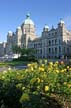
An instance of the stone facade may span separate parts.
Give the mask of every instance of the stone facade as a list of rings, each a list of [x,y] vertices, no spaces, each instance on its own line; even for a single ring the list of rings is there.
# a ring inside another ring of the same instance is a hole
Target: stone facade
[[[4,43],[0,43],[0,57],[4,56],[6,53],[6,42],[2,42]]]
[[[44,27],[42,33],[40,37],[37,36],[35,32],[36,30],[34,22],[30,19],[30,15],[28,14],[27,13],[25,21],[21,24],[21,26],[17,28],[15,33],[14,33],[10,31],[8,32],[7,39],[6,50],[6,54],[10,54],[14,53],[12,51],[12,47],[16,45],[21,47],[28,48],[34,48],[36,51],[35,56],[38,58],[59,58],[63,56],[71,56],[71,31],[67,30],[66,25],[65,27],[65,22],[62,20],[61,19],[57,26],[57,28],[54,28],[53,25],[51,29],[49,29],[49,28],[46,24]],[[3,50],[1,46],[0,44],[1,49]]]
[[[60,20],[60,22],[58,24],[57,28],[54,28],[52,25],[52,29],[49,30],[49,28],[46,24],[45,27],[44,26],[43,31],[40,38],[38,38],[34,40],[29,43],[29,47],[35,48],[36,50],[36,55],[38,59],[39,57],[42,58],[59,58],[64,57],[71,56],[71,31],[68,31],[65,25],[64,21]]]

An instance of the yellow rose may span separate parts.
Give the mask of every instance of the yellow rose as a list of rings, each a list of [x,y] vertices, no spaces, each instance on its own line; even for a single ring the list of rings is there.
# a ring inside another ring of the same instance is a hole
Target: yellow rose
[[[49,86],[45,86],[45,92],[49,90]]]
[[[40,81],[43,83],[43,80]]]
[[[71,88],[71,84],[67,84],[69,85],[67,86]]]
[[[10,71],[11,69],[9,66],[8,70]]]
[[[68,82],[64,82],[64,85],[68,84],[66,83]]]
[[[29,67],[31,67],[31,64],[26,65]]]
[[[71,68],[69,68],[69,71],[71,71]]]
[[[62,73],[66,71],[64,69],[60,71],[62,72]]]
[[[37,82],[40,83],[40,78],[37,78]]]
[[[66,69],[63,70],[66,72]]]
[[[43,67],[39,67],[39,71],[44,71],[44,68]]]
[[[69,69],[69,66],[67,66],[67,69]]]
[[[40,86],[37,86],[37,89],[40,89]]]
[[[50,65],[53,65],[53,62],[49,62]]]
[[[26,87],[22,87],[22,90],[26,89],[24,88]]]
[[[31,69],[32,72],[34,70],[32,66]]]
[[[46,65],[43,64],[40,66],[44,67]]]
[[[3,74],[7,73],[7,71],[3,71]]]
[[[55,70],[56,73],[59,73],[59,70]]]

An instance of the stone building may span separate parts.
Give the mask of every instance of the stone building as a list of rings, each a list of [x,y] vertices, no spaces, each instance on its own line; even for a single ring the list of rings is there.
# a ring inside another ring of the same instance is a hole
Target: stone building
[[[0,57],[4,56],[6,53],[6,42],[4,42],[2,43],[1,41],[0,46]]]
[[[34,22],[30,19],[30,15],[28,14],[27,13],[25,21],[20,25],[22,26],[17,27],[16,32],[14,33],[10,31],[8,32],[7,39],[7,52],[6,50],[7,54],[11,54],[12,52],[12,47],[18,45],[16,46],[27,48],[28,46],[29,39],[30,40],[34,40],[36,38],[35,27]]]
[[[51,29],[48,29],[50,28],[46,25],[45,25],[42,32],[41,37],[39,37],[34,40],[30,42],[29,41],[28,47],[31,48],[29,47],[37,49],[36,50],[36,54],[37,58],[59,58],[69,56],[71,56],[71,31],[67,30],[66,25],[65,27],[65,22],[62,20],[60,20],[59,24],[58,22],[57,28],[53,28],[55,27],[53,25]]]
[[[7,53],[8,55],[13,53],[12,51],[12,47],[16,45],[21,47],[28,48],[34,48],[36,52],[35,55],[38,58],[61,58],[63,56],[71,56],[71,31],[67,30],[66,25],[65,27],[65,22],[61,19],[57,26],[57,28],[53,28],[55,27],[53,25],[51,29],[49,29],[48,25],[45,25],[42,32],[40,37],[39,38],[36,34],[36,30],[34,22],[31,20],[30,15],[31,14],[27,14],[26,17],[25,21],[18,27],[17,28],[15,33],[10,31],[8,32],[7,37],[6,51],[6,55]]]

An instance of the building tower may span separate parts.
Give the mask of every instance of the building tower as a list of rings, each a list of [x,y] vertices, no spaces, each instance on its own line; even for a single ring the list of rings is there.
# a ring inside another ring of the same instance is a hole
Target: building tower
[[[28,44],[29,37],[31,39],[29,40],[34,40],[36,36],[35,31],[35,26],[33,21],[31,20],[30,15],[31,14],[27,14],[26,17],[25,21],[24,22],[21,26],[22,32],[22,47],[23,47],[27,48]]]
[[[12,54],[12,50],[13,42],[13,32],[9,31],[7,37],[7,44],[6,53],[8,54]]]
[[[16,45],[20,47],[21,47],[21,44],[22,32],[20,25],[18,28],[17,26],[16,33]]]

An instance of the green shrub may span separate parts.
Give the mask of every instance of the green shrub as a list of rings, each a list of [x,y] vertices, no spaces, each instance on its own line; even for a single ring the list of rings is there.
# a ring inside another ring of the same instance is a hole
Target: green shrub
[[[15,71],[15,70],[13,71],[9,69],[7,72],[5,71],[2,73],[0,73],[0,108],[3,103],[5,107],[6,108],[39,108],[62,108],[63,105],[67,105],[70,108],[71,108],[71,68],[70,66],[66,66],[63,62],[57,63],[59,62],[55,62],[54,65],[52,62],[48,63],[44,62],[44,64],[43,65],[41,60],[38,65],[37,63],[28,64],[28,68],[23,70]],[[65,108],[65,106],[63,107]]]

